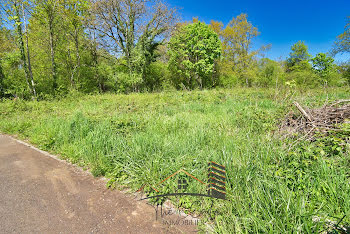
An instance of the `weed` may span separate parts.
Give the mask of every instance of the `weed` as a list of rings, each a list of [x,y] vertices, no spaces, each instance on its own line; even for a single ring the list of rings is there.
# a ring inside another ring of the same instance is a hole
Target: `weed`
[[[296,91],[289,98],[275,96],[275,90],[259,89],[235,89],[185,92],[167,92],[151,94],[114,95],[112,94],[79,96],[79,98],[65,98],[58,100],[35,102],[31,101],[15,104],[11,101],[0,102],[0,130],[29,140],[43,149],[60,154],[64,158],[89,168],[95,176],[104,175],[110,179],[109,186],[113,187],[117,183],[135,190],[147,183],[153,185],[182,168],[205,182],[207,162],[211,160],[226,166],[227,176],[227,197],[230,201],[215,201],[214,208],[210,210],[211,202],[205,199],[201,200],[189,198],[173,199],[174,202],[193,214],[208,214],[201,217],[214,225],[217,233],[252,232],[290,233],[297,232],[319,232],[324,229],[325,220],[335,217],[342,217],[350,212],[350,186],[349,179],[350,163],[347,137],[336,135],[312,143],[302,142],[291,150],[286,149],[284,142],[272,134],[281,118],[288,112],[288,107],[294,99],[303,104],[322,104],[327,100],[350,98],[348,90],[342,89],[315,90],[303,91],[302,95]],[[170,181],[165,185],[156,187],[164,192],[176,186],[176,181]],[[193,183],[191,189],[201,190],[201,186]],[[348,214],[342,222],[350,223]],[[319,217],[320,222],[312,221],[315,216]]]

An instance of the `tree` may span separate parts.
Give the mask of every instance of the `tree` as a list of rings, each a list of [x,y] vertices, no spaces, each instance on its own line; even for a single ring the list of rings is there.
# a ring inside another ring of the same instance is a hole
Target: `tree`
[[[282,76],[283,70],[280,63],[277,62],[273,60],[266,58],[262,58],[258,63],[258,77],[257,82],[260,86],[267,87],[275,85],[276,89],[277,89],[280,82],[280,77]]]
[[[93,3],[93,12],[95,16],[95,21],[96,28],[99,32],[102,40],[107,48],[118,57],[124,56],[126,63],[125,65],[128,69],[129,75],[129,79],[136,79],[133,86],[136,91],[138,83],[144,78],[147,66],[153,59],[155,50],[162,42],[167,33],[170,32],[176,18],[175,9],[169,7],[161,1],[155,0],[95,0]]]
[[[93,79],[97,81],[99,89],[101,93],[105,91],[105,79],[106,75],[101,75],[101,71],[100,73],[99,70],[111,70],[109,69],[99,69],[99,57],[100,57],[98,51],[99,53],[98,47],[99,49],[99,43],[97,39],[98,35],[97,24],[94,12],[91,10],[90,6],[84,20],[84,24],[86,29],[87,34],[86,35],[88,39],[88,50],[90,54],[91,60],[91,65],[90,65],[93,71]],[[102,66],[106,65],[105,64],[104,62]]]
[[[29,45],[28,31],[27,28],[26,13],[25,15],[24,4],[22,0],[21,4],[23,20],[25,34],[26,42],[27,57],[28,65],[28,73],[30,78],[31,86],[34,97],[35,98],[37,97],[33,75],[31,61]]]
[[[4,58],[6,53],[13,50],[13,46],[14,47],[11,42],[11,36],[9,30],[5,29],[2,25],[2,21],[0,21],[0,98],[4,96],[5,90],[4,79],[5,81],[5,76],[3,68],[2,62]]]
[[[5,11],[9,12],[14,25],[6,24],[7,29],[12,38],[3,38],[0,43],[0,50],[13,40],[17,42],[15,48],[7,52],[0,51],[2,87],[6,87],[6,92],[23,97],[28,95],[29,87],[34,87],[40,98],[49,94],[59,95],[67,93],[72,87],[84,92],[90,92],[99,89],[103,92],[116,84],[114,78],[116,59],[107,51],[102,48],[97,40],[98,32],[87,27],[92,16],[88,10],[90,2],[89,0],[6,0],[4,5],[0,5],[1,17]],[[104,72],[105,67],[109,72]]]
[[[20,67],[23,69],[18,49],[18,46],[16,38],[16,33],[11,30],[4,27],[3,24],[4,21],[0,21],[0,98],[11,92],[15,95],[17,93],[13,92],[12,86],[16,86],[20,87],[23,83],[25,89],[28,89],[26,82],[23,79],[23,73],[19,74]],[[0,20],[1,20],[1,16],[5,16],[5,12],[1,12],[0,16]],[[13,76],[9,75],[11,72],[16,73],[17,76]],[[15,65],[9,69],[9,64]],[[6,10],[3,7],[2,10]],[[17,57],[14,59],[12,58]]]
[[[5,87],[4,86],[4,82],[3,82],[5,78],[2,67],[1,63],[1,59],[0,62],[0,98],[4,96]]]
[[[211,87],[215,85],[215,81],[213,77],[215,73],[215,61],[220,57],[221,51],[221,44],[218,35],[207,25],[201,22],[190,24],[180,28],[178,32],[172,37],[169,43],[169,55],[170,59],[169,64],[169,69],[173,74],[177,85],[183,84],[187,88],[193,89],[198,86],[201,90],[204,87]]]
[[[346,53],[344,52],[350,53],[350,16],[348,16],[347,19],[347,23],[345,27],[345,31],[337,37],[336,41],[331,52],[333,56],[339,53]]]
[[[212,20],[211,19],[210,25],[209,25],[212,30],[216,33],[217,33],[220,39],[222,39],[223,45],[224,43],[224,41],[222,37],[223,33],[222,30],[223,32],[223,23],[221,22],[216,21]]]
[[[61,93],[66,93],[71,89],[76,89],[80,91],[87,92],[98,89],[98,79],[96,78],[97,60],[93,63],[95,57],[91,50],[95,40],[89,36],[90,32],[87,27],[90,20],[89,10],[88,12],[89,4],[88,0],[58,0],[54,1],[48,0],[37,0],[33,12],[32,16],[29,21],[29,35],[32,39],[31,46],[36,55],[33,58],[33,68],[38,84],[38,90],[42,92],[58,95]]]
[[[4,74],[1,62],[2,62],[2,58],[0,58],[0,98],[4,96],[5,89],[4,84],[5,75]]]
[[[56,46],[57,38],[59,33],[58,30],[59,14],[59,10],[60,2],[55,0],[36,0],[35,2],[36,6],[33,13],[33,16],[37,22],[46,28],[46,36],[49,40],[49,48],[51,67],[52,87],[54,91],[58,88],[58,78],[56,58]]]
[[[334,60],[332,57],[328,56],[324,53],[318,53],[315,57],[311,59],[313,65],[313,69],[320,77],[323,81],[328,82],[329,75],[335,70],[334,67]]]
[[[26,26],[24,10],[24,2],[21,0],[10,0],[5,4],[4,8],[6,13],[9,17],[9,19],[13,21],[14,27],[16,31],[17,37],[17,42],[21,57],[22,64],[25,74],[25,78],[27,86],[27,89],[31,92],[35,98],[36,95],[33,77],[31,72],[30,59],[28,58],[29,54],[28,43],[27,44],[27,54],[26,51],[26,47],[25,49],[23,30],[22,26],[24,23],[25,27],[25,34],[26,32]],[[28,37],[26,37],[26,42],[28,39]]]
[[[84,32],[84,17],[86,17],[88,12],[89,4],[87,0],[67,0],[62,2],[61,13],[64,17],[65,22],[64,26],[64,30],[69,39],[73,42],[75,51],[75,61],[73,66],[70,70],[70,77],[71,87],[76,88],[76,80],[78,80],[80,76],[81,64],[81,54],[80,52],[81,40],[83,40]],[[68,48],[68,56],[71,60],[70,50]]]
[[[244,80],[248,87],[251,83],[251,75],[250,73],[253,62],[253,58],[258,54],[259,50],[252,51],[252,40],[260,34],[257,28],[252,25],[252,23],[247,20],[247,14],[241,14],[232,19],[224,29],[221,22],[211,21],[211,27],[215,32],[219,34],[222,42],[223,56],[223,62],[230,65],[232,70],[236,72],[240,78]]]
[[[309,60],[311,56],[308,52],[308,48],[303,41],[298,41],[297,43],[293,44],[291,48],[292,52],[289,55],[289,57],[286,62],[287,67],[287,71],[299,70],[303,70],[311,68],[310,67]]]
[[[349,85],[350,83],[350,61],[346,62],[343,62],[338,65],[337,68],[338,71],[342,76],[348,83]]]

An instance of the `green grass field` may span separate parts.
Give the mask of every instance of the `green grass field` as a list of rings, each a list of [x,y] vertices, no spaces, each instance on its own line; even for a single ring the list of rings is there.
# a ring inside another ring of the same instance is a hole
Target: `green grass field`
[[[110,94],[98,95],[82,95],[76,94],[61,100],[35,102],[31,101],[11,100],[0,102],[0,131],[27,140],[40,148],[57,154],[61,157],[88,169],[96,176],[103,175],[111,179],[109,185],[125,186],[135,191],[145,183],[156,184],[162,179],[182,168],[202,180],[206,181],[208,161],[214,161],[226,166],[227,174],[227,197],[229,201],[216,201],[211,212],[215,212],[215,219],[210,213],[206,214],[211,204],[209,200],[204,198],[199,202],[194,198],[186,197],[174,199],[174,203],[179,205],[193,214],[202,213],[202,218],[214,227],[215,231],[219,233],[250,232],[290,233],[321,232],[326,226],[326,220],[336,221],[346,215],[341,224],[350,224],[350,160],[349,151],[341,151],[336,154],[328,153],[307,142],[301,142],[293,148],[287,147],[295,139],[283,139],[277,132],[279,123],[288,112],[294,109],[291,103],[297,101],[303,105],[319,106],[328,101],[350,98],[349,88],[337,89],[323,89],[293,92],[281,89],[277,94],[275,90],[257,89],[242,89],[119,95]],[[177,181],[170,181],[167,185],[157,188],[167,192]],[[190,189],[204,190],[198,184],[194,183]]]

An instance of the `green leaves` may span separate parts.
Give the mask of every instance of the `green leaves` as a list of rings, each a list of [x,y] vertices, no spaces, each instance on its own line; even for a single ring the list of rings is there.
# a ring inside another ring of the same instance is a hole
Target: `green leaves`
[[[310,66],[308,62],[311,56],[308,52],[308,48],[306,44],[302,41],[299,41],[293,45],[292,44],[291,50],[293,51],[289,54],[289,58],[287,60],[287,67],[289,71],[302,70],[308,69]]]
[[[335,55],[339,53],[343,53],[345,52],[350,53],[350,16],[348,16],[347,19],[347,24],[346,24],[344,32],[338,36],[336,41],[332,50],[332,55]]]
[[[201,22],[194,23],[184,26],[171,38],[169,45],[169,69],[174,72],[174,83],[179,86],[182,83],[188,88],[192,89],[198,87],[200,88],[213,86],[213,75],[215,72],[215,60],[221,56],[221,43],[217,34],[207,25]]]
[[[324,80],[326,81],[329,79],[327,79],[330,73],[334,71],[335,71],[334,60],[333,58],[329,56],[324,53],[319,53],[312,59],[311,59],[313,66],[314,71]]]
[[[223,24],[220,22],[211,21],[211,26],[215,31],[219,33],[221,39],[223,44],[222,48],[223,54],[223,61],[222,59],[221,64],[229,68],[227,69],[223,69],[220,73],[225,76],[230,75],[232,80],[232,72],[236,74],[240,79],[241,81],[245,82],[247,86],[251,85],[255,66],[254,59],[261,49],[257,50],[252,50],[252,40],[260,34],[257,27],[253,26],[251,22],[247,20],[248,15],[243,13],[233,18],[223,30]]]

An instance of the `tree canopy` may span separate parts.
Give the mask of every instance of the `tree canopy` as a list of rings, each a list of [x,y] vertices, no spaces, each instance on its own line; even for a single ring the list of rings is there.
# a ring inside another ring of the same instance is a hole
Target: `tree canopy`
[[[124,56],[130,79],[135,78],[134,86],[141,82],[144,77],[147,68],[154,59],[156,49],[162,43],[167,33],[169,33],[176,19],[176,12],[175,8],[171,8],[161,1],[151,0],[147,1],[139,0],[101,0],[97,1],[93,1],[93,6],[92,11],[95,20],[94,25],[95,29],[99,32],[104,43],[105,48],[109,49],[118,56]]]
[[[310,67],[309,62],[310,57],[311,59],[311,55],[309,54],[307,45],[303,41],[299,41],[291,46],[291,54],[290,52],[289,57],[287,60],[287,67],[289,71],[296,70],[300,70],[307,69]]]
[[[332,53],[334,55],[338,54],[339,53],[350,53],[350,16],[348,16],[347,19],[347,21],[344,32],[342,34],[338,35],[333,48]]]
[[[189,22],[179,20],[179,10],[162,0],[3,0],[0,9],[0,97],[20,97],[28,99],[41,99],[66,95],[73,91],[88,93],[97,92],[138,92],[157,91],[165,89],[187,89],[243,86],[273,86],[277,88],[289,83],[314,86],[324,84],[342,85],[347,79],[350,83],[348,63],[337,66],[329,55],[321,52],[312,58],[305,43],[301,41],[294,44],[287,59],[272,60],[265,57],[264,53],[271,45],[257,47],[255,43],[261,31],[248,19],[248,15],[243,13],[233,16],[230,22],[225,25],[219,21],[211,21],[209,25],[196,16]],[[344,33],[338,36],[332,54],[349,52],[350,18],[348,18]]]
[[[245,83],[248,87],[251,84],[250,73],[253,63],[254,57],[258,54],[259,50],[252,50],[252,40],[260,34],[257,27],[253,26],[251,22],[249,22],[247,18],[247,14],[241,14],[236,17],[233,17],[231,21],[227,25],[224,29],[223,23],[215,21],[211,21],[210,25],[213,30],[218,33],[221,39],[222,43],[223,62],[225,67],[230,67],[230,70],[234,71]]]
[[[180,28],[171,39],[169,45],[169,67],[175,76],[174,80],[177,85],[181,84],[191,88],[199,87],[200,88],[215,86],[215,81],[214,77],[215,73],[215,62],[221,53],[221,44],[218,36],[207,24],[200,22],[190,24]]]

